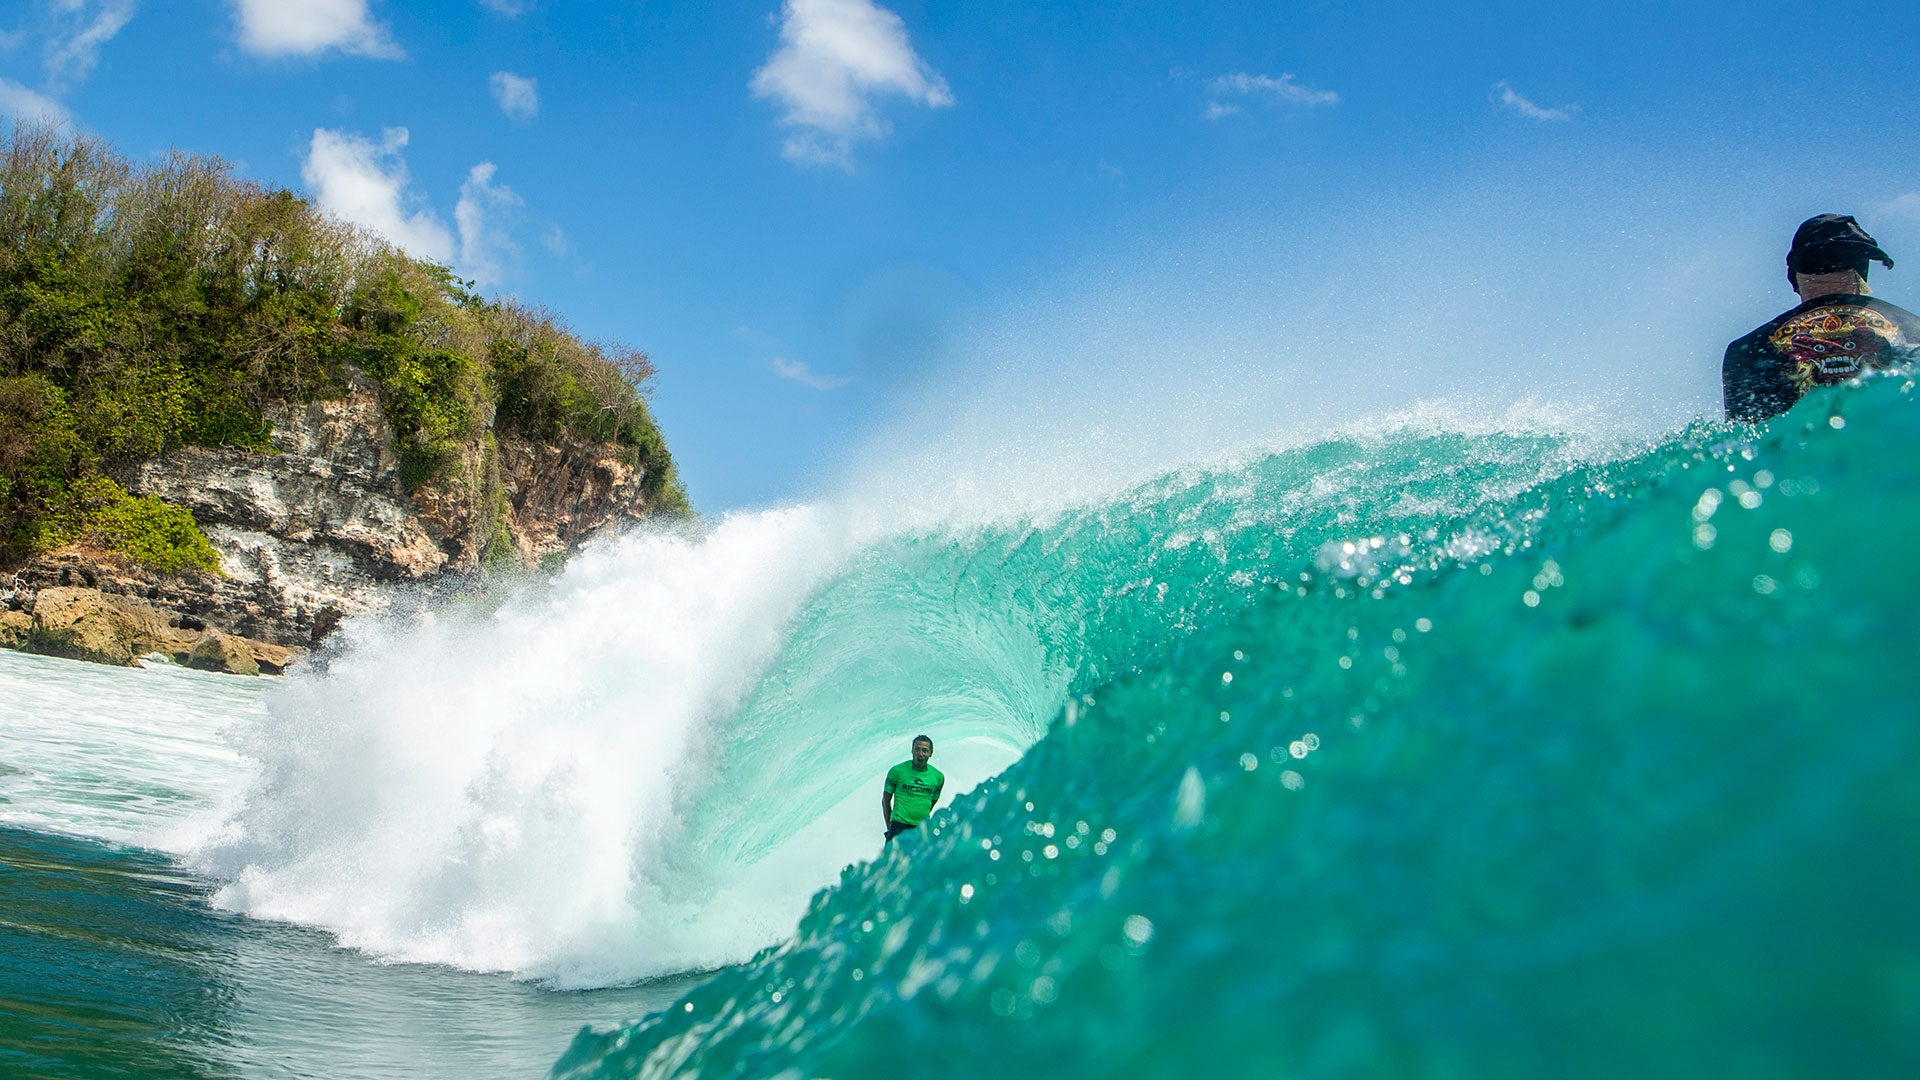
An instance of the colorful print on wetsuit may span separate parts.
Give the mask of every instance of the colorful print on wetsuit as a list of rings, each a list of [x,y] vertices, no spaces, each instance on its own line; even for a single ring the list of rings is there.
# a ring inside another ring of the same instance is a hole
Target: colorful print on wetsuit
[[[1768,338],[1773,350],[1786,361],[1788,378],[1803,395],[1816,386],[1832,385],[1858,375],[1864,366],[1901,341],[1900,329],[1893,321],[1871,308],[1852,304],[1832,304],[1808,311],[1783,321]]]

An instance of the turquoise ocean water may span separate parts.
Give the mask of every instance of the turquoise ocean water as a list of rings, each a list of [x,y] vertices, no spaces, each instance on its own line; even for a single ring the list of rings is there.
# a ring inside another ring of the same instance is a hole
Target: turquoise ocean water
[[[0,784],[0,1067],[48,1075],[810,1077],[916,1076],[1899,1076],[1920,1074],[1920,717],[1908,678],[1920,638],[1910,534],[1920,522],[1920,407],[1904,377],[1818,394],[1761,432],[1706,424],[1630,446],[1543,432],[1395,424],[1167,473],[1115,496],[1017,519],[878,531],[816,507],[729,519],[704,536],[634,538],[580,555],[559,578],[486,609],[356,629],[325,669],[271,688],[168,670],[80,675],[55,661],[0,656],[7,744]],[[922,829],[881,848],[877,778],[924,729],[960,793]],[[171,701],[64,728],[27,719],[137,692]]]

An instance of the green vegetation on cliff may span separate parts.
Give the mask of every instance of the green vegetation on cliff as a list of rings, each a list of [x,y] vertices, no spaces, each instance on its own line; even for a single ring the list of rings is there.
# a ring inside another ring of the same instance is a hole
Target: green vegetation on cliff
[[[28,125],[0,137],[0,566],[80,539],[163,569],[218,566],[204,537],[183,512],[128,495],[119,482],[138,463],[185,444],[270,450],[264,405],[340,396],[356,367],[376,383],[409,487],[452,481],[461,451],[491,432],[611,443],[643,474],[642,489],[656,513],[685,513],[687,500],[643,396],[654,368],[637,349],[583,342],[549,312],[472,294],[448,269],[409,257],[368,233],[332,219],[297,194],[237,179],[225,161],[176,153],[154,165],[134,166],[95,139]]]

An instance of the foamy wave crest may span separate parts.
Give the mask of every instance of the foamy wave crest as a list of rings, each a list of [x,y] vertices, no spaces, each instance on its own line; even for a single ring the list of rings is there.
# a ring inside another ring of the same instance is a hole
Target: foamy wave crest
[[[264,717],[236,733],[260,773],[238,812],[197,856],[204,869],[228,882],[216,902],[249,915],[325,927],[347,945],[394,958],[510,972],[574,985],[597,984],[737,960],[785,932],[824,872],[790,867],[791,884],[745,878],[743,897],[675,885],[672,867],[700,861],[674,845],[705,842],[681,820],[683,800],[700,790],[711,724],[731,711],[781,644],[784,624],[844,556],[850,541],[832,513],[803,508],[729,517],[706,535],[640,534],[595,546],[573,559],[550,589],[512,601],[495,614],[352,625],[349,646],[324,675],[294,679]]]

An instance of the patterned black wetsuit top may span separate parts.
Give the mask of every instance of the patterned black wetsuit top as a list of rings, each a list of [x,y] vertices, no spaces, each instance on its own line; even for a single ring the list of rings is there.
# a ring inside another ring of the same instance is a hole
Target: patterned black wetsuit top
[[[1834,294],[1809,300],[1727,346],[1723,367],[1724,406],[1729,420],[1757,422],[1786,411],[1814,387],[1837,383],[1860,374],[1862,370],[1911,361],[1920,349],[1920,316],[1868,295]]]

